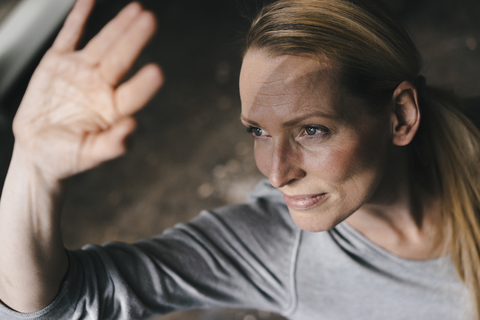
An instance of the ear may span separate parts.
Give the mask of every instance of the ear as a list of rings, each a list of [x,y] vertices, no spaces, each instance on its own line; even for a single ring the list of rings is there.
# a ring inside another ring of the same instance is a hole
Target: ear
[[[404,81],[395,90],[393,96],[393,101],[394,107],[392,115],[392,141],[394,145],[401,146],[408,145],[412,140],[418,129],[420,121],[420,113],[416,89],[410,82]]]

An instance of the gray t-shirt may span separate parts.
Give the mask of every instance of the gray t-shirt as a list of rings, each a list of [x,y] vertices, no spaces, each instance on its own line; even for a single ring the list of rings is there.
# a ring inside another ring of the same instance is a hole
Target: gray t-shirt
[[[243,307],[274,311],[294,320],[321,319],[335,320],[340,319],[409,319],[460,319],[466,317],[468,293],[448,257],[424,261],[416,261],[399,258],[377,246],[344,222],[327,232],[311,233],[301,230],[293,223],[280,193],[263,180],[253,191],[245,205],[230,206],[203,212],[191,222],[178,225],[159,236],[132,244],[113,242],[101,246],[89,245],[79,250],[69,251],[69,271],[55,300],[42,310],[31,314],[18,314],[0,305],[0,319],[130,319],[144,319],[183,309],[219,307]]]

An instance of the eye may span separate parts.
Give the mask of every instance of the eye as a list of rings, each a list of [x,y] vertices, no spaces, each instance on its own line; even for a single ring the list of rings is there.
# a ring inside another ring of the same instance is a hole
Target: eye
[[[303,127],[303,131],[304,135],[311,136],[317,136],[319,135],[324,136],[328,134],[329,133],[329,129],[323,126],[319,125],[307,125]]]
[[[264,130],[260,128],[256,127],[248,127],[247,130],[247,132],[252,134],[253,135],[257,137],[259,137],[265,134]]]
[[[305,130],[306,134],[309,135],[315,135],[317,133],[318,129],[313,127],[306,127]]]

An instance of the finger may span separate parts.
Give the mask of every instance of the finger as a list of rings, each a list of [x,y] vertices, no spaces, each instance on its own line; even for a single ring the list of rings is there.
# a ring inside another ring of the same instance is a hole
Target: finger
[[[117,84],[123,76],[131,67],[138,56],[155,31],[156,25],[156,21],[154,15],[149,12],[144,12],[137,17],[137,18],[126,32],[110,49],[102,59],[100,66],[100,71],[106,80],[113,85]]]
[[[98,62],[107,51],[127,29],[138,16],[142,12],[142,8],[140,4],[135,1],[127,6],[112,20],[89,42],[83,50],[89,60],[94,63]]]
[[[127,150],[125,140],[134,130],[136,126],[136,123],[134,119],[127,117],[128,118],[123,118],[115,123],[112,127],[100,133],[90,135],[85,139],[83,147],[80,154],[79,162],[82,166],[81,171],[92,168],[104,162],[115,158],[124,154]]]
[[[77,0],[73,8],[68,16],[53,45],[52,48],[59,51],[70,51],[74,50],[81,36],[84,27],[90,13],[94,5],[95,0]]]
[[[157,65],[151,64],[144,67],[139,71],[128,81],[118,87],[115,93],[115,101],[119,114],[123,116],[132,114],[142,108],[153,96],[156,93],[163,83],[163,76],[160,69]]]

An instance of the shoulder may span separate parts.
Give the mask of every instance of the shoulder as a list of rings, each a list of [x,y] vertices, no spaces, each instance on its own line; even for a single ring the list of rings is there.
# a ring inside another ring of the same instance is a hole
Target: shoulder
[[[202,211],[198,217],[189,222],[178,224],[173,228],[166,230],[162,235],[149,240],[140,241],[137,246],[150,246],[153,242],[157,248],[163,243],[175,248],[194,247],[194,253],[208,251],[208,256],[225,257],[231,261],[262,261],[267,264],[271,262],[275,264],[274,269],[289,268],[291,261],[294,257],[300,238],[301,231],[293,222],[286,206],[280,193],[266,182],[262,180],[249,196],[246,204],[227,206],[211,210]]]
[[[198,227],[210,230],[222,231],[242,238],[247,237],[261,241],[268,239],[269,242],[282,239],[291,242],[300,231],[293,221],[279,191],[270,185],[267,180],[262,180],[249,195],[245,204],[221,207],[213,210],[204,211],[195,219],[188,224],[189,226]]]

